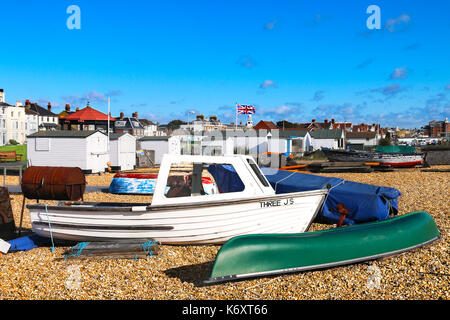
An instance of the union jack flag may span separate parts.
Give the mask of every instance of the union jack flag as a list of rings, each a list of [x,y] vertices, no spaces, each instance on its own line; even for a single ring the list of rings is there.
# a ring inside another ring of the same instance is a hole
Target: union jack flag
[[[255,114],[255,107],[250,105],[237,105],[237,108],[238,114]]]

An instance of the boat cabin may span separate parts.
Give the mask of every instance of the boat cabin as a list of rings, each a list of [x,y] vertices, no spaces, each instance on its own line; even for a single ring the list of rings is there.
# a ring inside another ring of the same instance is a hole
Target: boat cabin
[[[214,201],[247,199],[275,195],[275,192],[266,178],[252,157],[244,155],[215,156],[193,155],[179,155],[165,154],[162,160],[154,193],[151,206],[170,205],[175,205],[183,203],[198,203]],[[218,188],[219,193],[205,192],[202,182],[206,179],[215,178]],[[223,170],[236,172],[236,175],[227,175],[223,174]]]

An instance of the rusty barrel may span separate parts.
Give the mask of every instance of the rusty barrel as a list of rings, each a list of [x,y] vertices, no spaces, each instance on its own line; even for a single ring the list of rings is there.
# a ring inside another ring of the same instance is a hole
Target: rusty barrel
[[[60,167],[38,166],[31,166],[25,170],[22,177],[21,186],[22,192],[25,197],[29,199],[56,200],[69,200],[76,201],[82,199],[85,190],[86,184],[85,176],[81,169],[77,167]]]

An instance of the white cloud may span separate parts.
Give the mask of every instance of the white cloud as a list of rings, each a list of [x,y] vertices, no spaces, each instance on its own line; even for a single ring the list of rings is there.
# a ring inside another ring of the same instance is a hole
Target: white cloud
[[[410,16],[407,14],[401,14],[399,17],[390,19],[386,21],[385,27],[389,32],[393,32],[403,30],[408,25],[411,20]]]
[[[273,30],[275,28],[276,24],[276,20],[269,22],[264,25],[264,28],[267,30]]]
[[[406,79],[409,71],[406,67],[398,67],[400,68],[395,68],[393,72],[391,73],[390,78],[391,79]]]
[[[260,88],[264,89],[270,87],[275,87],[277,86],[275,82],[271,80],[265,80],[260,86]]]

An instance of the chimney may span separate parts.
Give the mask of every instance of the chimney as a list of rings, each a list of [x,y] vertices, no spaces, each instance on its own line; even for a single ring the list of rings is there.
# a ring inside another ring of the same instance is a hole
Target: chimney
[[[75,111],[80,111],[80,108],[78,106]]]
[[[51,104],[49,101],[48,104],[47,108],[50,113],[51,111]]]
[[[5,96],[4,89],[0,89],[0,102],[5,102]]]
[[[326,125],[328,123],[328,119],[325,119],[324,122]]]
[[[204,115],[202,114],[198,114],[196,118],[198,119],[196,120],[204,120]]]
[[[314,119],[312,119],[312,123],[313,123],[317,120]]]
[[[335,119],[333,117],[331,120],[332,125],[333,124],[335,123]]]
[[[138,112],[137,111],[135,112],[133,117],[137,119],[138,119]]]
[[[31,104],[29,99],[27,99],[25,103],[26,106],[29,107],[31,106]]]
[[[20,107],[23,106],[21,101],[16,101],[16,107]]]
[[[65,106],[65,111],[69,112],[70,110],[70,106],[71,105],[67,104]]]
[[[122,111],[120,114],[120,119],[123,119],[124,118],[124,114]]]

